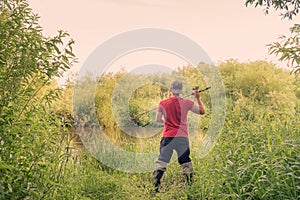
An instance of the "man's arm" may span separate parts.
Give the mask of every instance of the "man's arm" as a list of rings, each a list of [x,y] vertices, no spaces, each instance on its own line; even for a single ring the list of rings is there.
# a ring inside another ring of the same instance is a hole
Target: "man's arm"
[[[203,104],[200,98],[200,96],[199,91],[195,90],[194,93],[195,99],[196,97],[197,103],[199,105],[195,105],[195,103],[191,109],[191,111],[197,114],[203,115],[204,113],[205,115],[205,109]]]
[[[166,121],[164,121],[162,112],[157,112],[156,118],[156,122],[160,123],[164,123]]]

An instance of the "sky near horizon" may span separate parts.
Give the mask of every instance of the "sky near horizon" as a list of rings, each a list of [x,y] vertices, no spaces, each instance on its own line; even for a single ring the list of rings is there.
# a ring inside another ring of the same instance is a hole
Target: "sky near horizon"
[[[208,1],[198,0],[175,1],[167,0],[87,0],[83,1],[75,0],[28,0],[30,7],[41,17],[39,22],[43,29],[44,36],[53,36],[57,34],[57,30],[66,30],[76,42],[74,50],[79,62],[73,69],[78,70],[82,64],[97,47],[115,35],[136,29],[143,28],[158,28],[171,30],[187,36],[203,48],[209,56],[213,62],[217,63],[231,59],[237,59],[242,62],[259,60],[276,61],[275,56],[269,56],[266,45],[277,40],[278,36],[284,34],[289,36],[289,29],[294,23],[299,22],[299,16],[292,21],[282,20],[278,12],[272,10],[270,15],[264,15],[263,8],[245,7],[244,0],[232,0],[228,1],[220,0],[212,0]],[[178,57],[169,53],[146,50],[142,52],[134,52],[116,60],[113,64],[117,66],[137,66],[146,65],[150,63],[155,64],[169,66],[178,66],[185,65],[185,61]]]

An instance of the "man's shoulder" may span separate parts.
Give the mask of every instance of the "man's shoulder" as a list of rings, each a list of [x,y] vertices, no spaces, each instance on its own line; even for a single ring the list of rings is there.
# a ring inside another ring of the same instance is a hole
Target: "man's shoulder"
[[[172,98],[170,97],[165,99],[164,99],[160,101],[160,104],[166,103],[167,102],[172,101]]]
[[[182,101],[190,103],[195,103],[191,100],[186,98],[183,98]]]
[[[193,101],[189,99],[183,99],[182,101],[184,105],[185,105],[190,108],[194,105],[194,101]]]
[[[195,102],[189,99],[183,98],[177,98],[177,99],[173,97],[171,97],[161,100],[159,104],[162,105],[167,104],[174,101],[179,101],[177,102],[187,104],[191,104],[193,105],[194,103]]]

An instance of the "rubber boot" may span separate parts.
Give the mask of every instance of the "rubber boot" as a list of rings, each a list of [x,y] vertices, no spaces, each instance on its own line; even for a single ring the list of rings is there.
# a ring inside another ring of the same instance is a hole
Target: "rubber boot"
[[[194,180],[194,173],[192,172],[193,173],[185,174],[187,184],[191,186],[193,184]]]
[[[159,192],[159,188],[161,183],[161,181],[160,181],[163,176],[164,171],[160,170],[155,170],[153,174],[154,174],[153,183],[154,187],[156,192]]]
[[[181,165],[183,172],[184,176],[185,174],[187,184],[189,185],[193,185],[192,184],[194,180],[193,177],[194,179],[194,172],[193,172],[194,170],[193,169],[192,162],[189,162],[181,164]]]

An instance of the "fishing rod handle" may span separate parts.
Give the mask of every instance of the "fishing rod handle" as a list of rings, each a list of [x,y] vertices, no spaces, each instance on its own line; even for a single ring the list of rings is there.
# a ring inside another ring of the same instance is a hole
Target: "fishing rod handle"
[[[197,91],[200,93],[210,89],[212,87],[208,87],[204,89]],[[194,93],[190,94],[193,95],[194,95]]]

